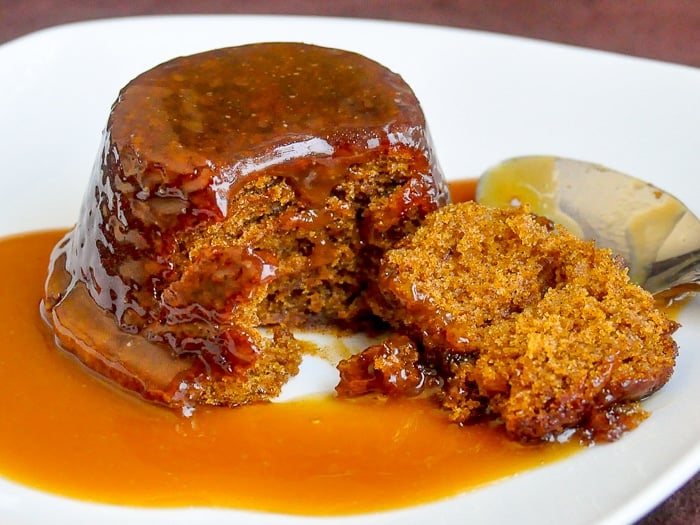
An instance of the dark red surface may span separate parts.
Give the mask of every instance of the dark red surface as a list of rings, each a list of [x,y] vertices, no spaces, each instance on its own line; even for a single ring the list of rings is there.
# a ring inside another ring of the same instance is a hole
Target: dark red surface
[[[700,0],[531,0],[527,2],[516,0],[404,0],[364,1],[340,0],[143,0],[139,2],[94,0],[90,2],[47,0],[0,0],[0,43],[42,28],[75,21],[120,16],[187,13],[290,14],[356,17],[429,23],[518,35],[606,50],[700,67]],[[700,524],[700,475],[696,475],[683,487],[636,525],[687,525]]]

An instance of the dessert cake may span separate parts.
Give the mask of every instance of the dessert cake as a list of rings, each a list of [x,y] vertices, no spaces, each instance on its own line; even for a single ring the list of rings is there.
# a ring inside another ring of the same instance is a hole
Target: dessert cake
[[[523,440],[551,439],[571,429],[583,429],[596,441],[613,440],[635,423],[635,402],[663,387],[673,372],[677,350],[672,335],[679,325],[657,308],[652,295],[630,281],[625,267],[609,250],[596,248],[593,242],[579,239],[545,219],[531,214],[522,208],[496,209],[470,202],[447,205],[432,213],[421,227],[384,255],[378,277],[379,295],[372,300],[375,312],[390,322],[397,332],[408,335],[422,352],[410,352],[409,342],[391,339],[341,363],[339,394],[352,396],[373,390],[391,394],[416,395],[416,386],[426,384],[425,368],[435,370],[442,381],[439,400],[455,422],[463,423],[486,418],[498,418],[512,437]],[[411,382],[386,381],[394,377],[413,378]]]
[[[292,328],[324,327],[355,328],[373,317],[367,302],[382,254],[419,226],[427,214],[448,202],[448,193],[435,158],[423,113],[413,92],[400,77],[379,64],[355,53],[297,43],[262,43],[216,50],[171,60],[138,76],[122,89],[111,111],[78,222],[53,252],[42,308],[59,344],[96,371],[147,398],[171,405],[218,404],[231,406],[274,397],[290,375],[296,373],[304,347],[291,333]]]

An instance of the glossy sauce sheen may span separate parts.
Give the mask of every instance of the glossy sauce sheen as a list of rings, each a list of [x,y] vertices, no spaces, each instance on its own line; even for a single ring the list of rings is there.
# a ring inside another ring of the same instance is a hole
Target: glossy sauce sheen
[[[493,427],[478,425],[461,428],[447,422],[443,415],[424,401],[383,402],[375,399],[347,402],[326,398],[283,404],[265,404],[232,409],[198,409],[192,418],[184,418],[173,411],[144,402],[101,381],[66,353],[56,349],[51,333],[39,316],[39,305],[49,252],[61,235],[56,231],[15,237],[0,241],[2,293],[0,320],[4,340],[0,356],[0,386],[4,403],[0,427],[0,474],[29,486],[83,500],[151,507],[178,506],[212,506],[314,515],[341,515],[404,507],[444,498],[503,477],[565,457],[579,449],[575,444],[524,446],[511,441]]]

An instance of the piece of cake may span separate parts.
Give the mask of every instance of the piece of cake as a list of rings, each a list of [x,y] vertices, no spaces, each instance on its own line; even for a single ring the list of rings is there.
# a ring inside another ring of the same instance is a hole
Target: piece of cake
[[[367,301],[382,253],[419,226],[427,214],[448,202],[448,192],[435,159],[423,113],[413,92],[400,77],[379,64],[355,53],[297,43],[262,43],[216,50],[172,60],[141,74],[122,89],[111,112],[78,223],[54,250],[43,306],[60,346],[74,353],[90,367],[147,398],[173,405],[204,403],[234,405],[275,397],[289,376],[297,371],[303,348],[289,330],[302,327],[357,327],[372,317]]]
[[[656,307],[653,296],[629,281],[626,269],[610,252],[577,238],[543,218],[531,214],[522,208],[502,210],[469,202],[449,205],[433,212],[416,232],[385,254],[380,269],[375,313],[390,321],[395,330],[409,335],[420,344],[424,362],[434,367],[445,381],[440,400],[455,421],[466,422],[485,417],[499,417],[512,437],[527,440],[552,438],[569,429],[580,428],[609,436],[594,436],[598,440],[614,439],[624,425],[625,407],[661,388],[672,375],[678,348],[671,336],[678,326]],[[378,385],[367,378],[377,373],[368,369],[363,377],[361,356],[356,356],[340,367],[352,370],[345,378],[365,383],[340,385],[339,392],[359,393],[363,384]],[[415,358],[406,360],[409,372],[416,370]]]

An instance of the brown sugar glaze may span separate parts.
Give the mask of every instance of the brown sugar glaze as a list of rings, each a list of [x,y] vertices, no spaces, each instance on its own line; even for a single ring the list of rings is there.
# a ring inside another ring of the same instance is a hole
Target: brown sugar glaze
[[[496,428],[485,425],[462,427],[452,424],[428,402],[417,400],[383,402],[377,399],[344,402],[329,397],[282,404],[260,404],[233,409],[199,408],[191,418],[184,418],[175,411],[147,403],[104,382],[54,345],[52,335],[40,317],[38,306],[49,252],[61,235],[55,231],[15,237],[0,241],[3,287],[0,316],[4,341],[0,362],[0,383],[5,404],[0,422],[0,473],[8,478],[36,488],[82,500],[151,507],[211,506],[313,515],[342,515],[405,507],[448,497],[506,476],[562,458],[580,449],[576,444],[522,445],[511,441]]]

